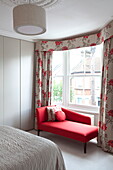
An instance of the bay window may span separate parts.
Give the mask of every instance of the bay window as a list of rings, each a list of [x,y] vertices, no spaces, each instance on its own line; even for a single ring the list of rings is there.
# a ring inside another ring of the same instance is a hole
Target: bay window
[[[101,80],[102,59],[102,44],[97,46],[85,47],[71,50],[63,51],[57,51],[53,52],[53,57],[52,66],[53,74],[52,83],[53,87],[52,100],[53,104],[58,104],[80,110],[88,109],[91,110],[98,111],[98,110],[100,103]]]

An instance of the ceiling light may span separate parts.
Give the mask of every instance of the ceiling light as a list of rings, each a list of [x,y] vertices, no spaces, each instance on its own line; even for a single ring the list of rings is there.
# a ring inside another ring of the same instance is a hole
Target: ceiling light
[[[13,10],[13,24],[14,30],[18,33],[26,35],[38,35],[43,33],[46,32],[46,19],[45,10],[43,8],[33,4],[28,3],[30,4],[25,4],[16,6]]]

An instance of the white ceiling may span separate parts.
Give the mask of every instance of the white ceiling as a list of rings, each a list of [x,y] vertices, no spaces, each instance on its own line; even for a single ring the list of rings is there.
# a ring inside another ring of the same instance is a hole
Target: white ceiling
[[[27,40],[36,41],[40,39],[51,40],[58,39],[62,39],[74,36],[79,36],[79,35],[91,32],[95,32],[101,29],[106,24],[110,21],[113,20],[113,0],[61,0],[57,0],[57,3],[56,3],[50,7],[45,8],[46,12],[47,26],[47,30],[45,34],[34,36],[26,36],[15,33],[13,29],[13,17],[12,13],[14,5],[7,3],[10,0],[0,0],[0,35],[1,35],[23,39]],[[20,1],[22,0],[17,0]]]

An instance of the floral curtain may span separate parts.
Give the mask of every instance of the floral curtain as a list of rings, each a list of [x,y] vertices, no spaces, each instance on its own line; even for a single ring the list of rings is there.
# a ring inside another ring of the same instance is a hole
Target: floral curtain
[[[36,52],[36,92],[35,96],[36,108],[39,107],[49,105],[51,104],[51,98],[52,82],[52,53],[50,52]]]
[[[36,81],[35,98],[35,108],[48,105],[51,105],[51,99],[52,83],[52,52],[41,51],[41,52],[36,51]],[[37,125],[36,114],[35,117],[35,129],[37,129]]]
[[[42,40],[44,41],[38,41],[36,44],[36,50],[41,51],[56,51],[67,50],[74,49],[82,47],[94,46],[100,44],[109,38],[113,36],[113,21],[110,22],[110,23],[106,25],[103,29],[96,33],[82,36],[81,37],[69,38],[67,40],[55,41],[48,41]]]
[[[106,151],[113,153],[113,38],[110,38],[104,42],[104,51],[103,62],[102,79],[102,87],[101,96],[100,113],[99,129],[98,140],[98,146],[102,147],[103,150]]]

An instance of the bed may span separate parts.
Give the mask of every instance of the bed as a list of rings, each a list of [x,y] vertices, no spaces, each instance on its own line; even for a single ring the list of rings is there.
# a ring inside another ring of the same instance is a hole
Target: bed
[[[56,144],[51,141],[41,137],[37,136],[34,135],[12,127],[6,126],[0,126],[0,170],[65,170],[65,167],[63,158],[60,150]]]

